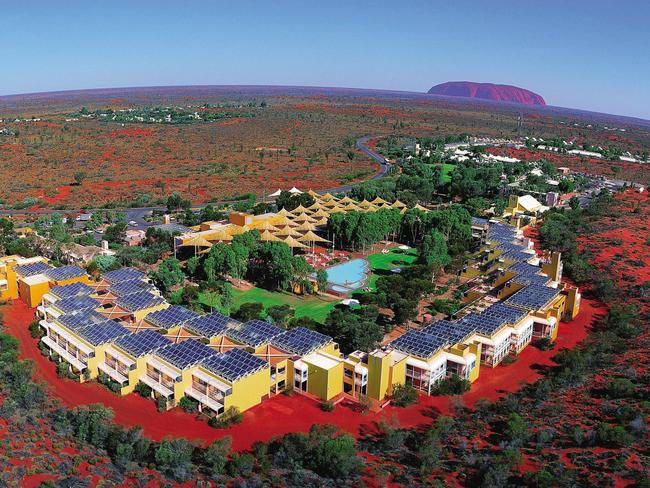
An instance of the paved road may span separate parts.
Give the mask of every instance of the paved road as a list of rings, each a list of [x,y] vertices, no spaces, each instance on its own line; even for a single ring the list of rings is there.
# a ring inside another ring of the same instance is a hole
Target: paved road
[[[159,206],[153,206],[151,207],[125,208],[115,208],[110,210],[118,212],[126,212],[126,222],[135,222],[128,228],[145,230],[149,227],[156,224],[158,222],[149,222],[144,219],[154,211],[165,211],[167,207]],[[387,162],[384,157],[374,152],[366,146],[368,141],[377,136],[364,136],[356,141],[356,148],[380,164],[380,170],[370,179],[373,180],[381,178],[387,175],[391,167],[391,163]],[[40,209],[36,210],[0,210],[0,215],[22,215],[26,214],[41,215],[45,215],[57,212],[68,213],[81,213],[92,211],[88,210],[77,209],[60,211],[49,209]],[[328,192],[333,193],[350,191],[353,185],[349,184],[323,190],[323,192]],[[232,203],[237,203],[234,201],[219,201],[198,205],[191,207],[194,209],[200,209],[208,205],[218,205]],[[96,237],[100,238],[99,234]]]

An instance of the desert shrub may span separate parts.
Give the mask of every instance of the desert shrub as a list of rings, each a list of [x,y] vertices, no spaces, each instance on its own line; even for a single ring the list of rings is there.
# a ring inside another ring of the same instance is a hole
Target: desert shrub
[[[620,447],[629,445],[633,439],[631,435],[621,426],[615,426],[605,423],[600,423],[596,430],[596,440],[598,444],[610,447]]]
[[[164,412],[166,411],[168,406],[168,402],[167,398],[161,396],[157,398],[156,399],[156,406],[159,412]]]
[[[243,415],[237,407],[232,406],[226,409],[224,413],[217,417],[212,417],[208,422],[209,425],[214,428],[226,428],[239,423],[243,420]]]
[[[435,385],[432,391],[432,395],[455,395],[464,393],[470,390],[471,384],[468,380],[461,378],[457,375],[453,375],[440,381]]]
[[[614,398],[626,398],[633,397],[635,394],[636,388],[634,383],[630,379],[626,378],[615,378],[609,381],[607,388],[607,396]]]
[[[198,410],[198,402],[195,400],[185,396],[183,397],[182,397],[178,404],[178,406],[188,413],[195,412]]]
[[[395,405],[401,407],[405,407],[417,403],[419,399],[419,396],[417,391],[413,386],[409,385],[395,385],[393,388],[392,399],[391,403]]]
[[[38,320],[34,320],[29,324],[28,329],[32,338],[37,339],[38,339],[42,338],[44,334],[43,330],[40,326]]]
[[[140,382],[141,383],[138,383],[134,389],[134,391],[144,398],[149,398],[152,393],[152,388],[145,384]]]
[[[325,401],[327,402],[322,402],[320,405],[321,410],[325,412],[331,412],[335,410],[335,405],[334,403],[330,401]]]
[[[543,351],[545,351],[553,349],[555,345],[553,341],[548,337],[543,337],[534,342],[534,346]]]

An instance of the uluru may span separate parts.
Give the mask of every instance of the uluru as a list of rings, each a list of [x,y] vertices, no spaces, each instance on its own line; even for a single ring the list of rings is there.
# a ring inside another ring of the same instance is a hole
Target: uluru
[[[465,81],[456,81],[439,84],[431,88],[428,92],[429,94],[458,97],[475,98],[489,100],[523,104],[526,105],[537,105],[544,106],[546,103],[543,97],[531,91],[516,86],[487,83],[481,83]]]

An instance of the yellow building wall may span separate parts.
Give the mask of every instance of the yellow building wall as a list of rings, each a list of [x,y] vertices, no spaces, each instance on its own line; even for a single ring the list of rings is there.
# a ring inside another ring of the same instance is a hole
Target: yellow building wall
[[[392,390],[394,386],[400,385],[404,385],[406,381],[406,356],[400,361],[396,362],[391,368],[391,372],[389,384],[388,394],[392,394]]]
[[[270,368],[267,367],[255,373],[245,377],[231,384],[232,386],[232,394],[226,397],[224,401],[224,408],[227,409],[232,406],[237,408],[242,412],[247,410],[261,403],[269,395],[270,373]]]
[[[164,303],[157,306],[135,312],[133,312],[133,316],[134,316],[136,322],[138,322],[142,320],[149,314],[156,311],[168,308],[170,306],[168,303]]]
[[[343,364],[342,362],[327,370],[312,364],[306,363],[308,366],[308,379],[307,392],[325,401],[329,400],[339,394],[343,391]]]
[[[77,277],[76,277],[65,280],[63,280],[51,282],[51,287],[60,286],[66,285],[79,282],[87,284],[91,284],[91,280],[89,276],[85,275]]]
[[[366,390],[369,397],[378,400],[383,400],[388,393],[389,381],[390,355],[381,352],[382,355],[375,355],[371,352],[368,356],[368,362],[367,366],[368,370],[368,381]]]
[[[198,368],[196,367],[192,368],[188,368],[181,372],[181,379],[179,382],[175,382],[173,390],[174,393],[172,398],[173,406],[177,405],[181,398],[185,397],[185,390],[192,385],[192,372]],[[163,362],[169,366],[174,370],[178,371],[179,370],[172,365],[161,360]]]
[[[7,282],[6,288],[0,292],[0,300],[5,301],[10,300],[17,299],[19,295],[18,290],[17,276],[12,266],[7,265],[3,272],[1,267],[0,270],[0,279],[5,279]]]
[[[478,379],[480,373],[480,369],[481,361],[480,361],[482,345],[479,341],[470,345],[469,348],[470,352],[476,355],[476,359],[475,366],[471,371],[469,377],[469,381],[472,383]]]
[[[128,383],[120,389],[120,395],[126,395],[132,393],[139,382],[140,378],[146,374],[146,363],[150,355],[146,355],[135,359],[136,364],[134,369],[128,371]],[[131,357],[125,351],[119,350],[128,357]]]
[[[319,352],[333,356],[337,357],[341,357],[341,353],[339,349],[338,344],[332,342],[327,345],[319,350]]]
[[[273,387],[279,383],[284,380],[285,382],[285,389],[289,383],[289,379],[288,372],[289,369],[288,364],[289,363],[288,359],[285,359],[275,364],[276,372],[276,377],[274,381],[271,378],[270,381],[270,386]],[[283,367],[285,372],[281,374],[277,372],[282,369]],[[269,379],[270,377],[270,372],[269,374]],[[269,367],[269,373],[270,369]]]
[[[30,308],[36,308],[41,302],[43,295],[47,293],[49,289],[49,284],[47,281],[30,285],[20,280],[18,282],[19,294],[22,299],[27,303]]]
[[[577,288],[572,288],[567,290],[564,320],[573,320],[579,314],[580,308],[580,300],[581,298]]]

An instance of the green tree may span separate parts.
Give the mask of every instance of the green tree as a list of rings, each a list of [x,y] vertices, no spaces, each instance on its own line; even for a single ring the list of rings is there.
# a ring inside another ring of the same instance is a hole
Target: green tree
[[[164,291],[168,291],[173,287],[180,284],[184,281],[184,274],[179,260],[175,258],[166,258],[161,264],[158,270],[152,273],[152,277],[158,287]]]
[[[448,253],[446,240],[440,231],[434,229],[424,236],[420,247],[420,251],[419,255],[426,265],[431,267],[432,271],[432,281],[436,274],[444,270],[445,267],[451,263],[451,258]]]

